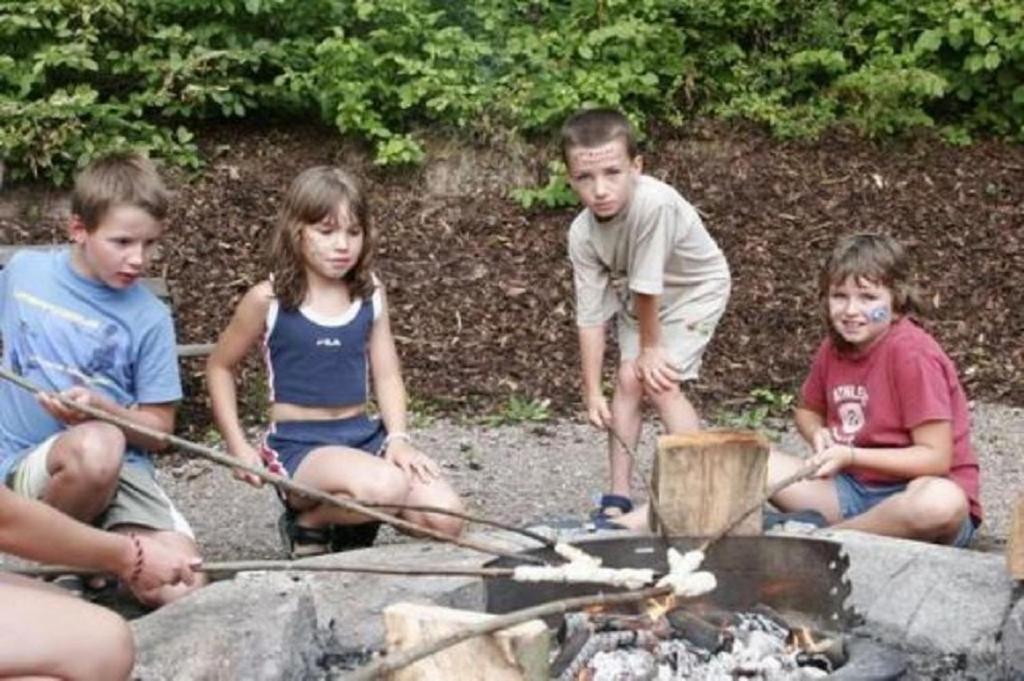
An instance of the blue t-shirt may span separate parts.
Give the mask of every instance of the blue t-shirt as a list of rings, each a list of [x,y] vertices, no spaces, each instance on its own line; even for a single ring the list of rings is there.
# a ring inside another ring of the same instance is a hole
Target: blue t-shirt
[[[120,291],[78,274],[72,267],[69,248],[50,251],[20,251],[0,273],[0,338],[3,344],[3,365],[44,390],[61,391],[77,384],[104,395],[124,406],[175,402],[182,396],[173,325],[168,308],[143,285],[136,284]],[[40,406],[34,395],[7,381],[0,380],[0,485],[12,469],[34,446],[66,427]],[[130,446],[125,461],[152,467],[147,452]]]

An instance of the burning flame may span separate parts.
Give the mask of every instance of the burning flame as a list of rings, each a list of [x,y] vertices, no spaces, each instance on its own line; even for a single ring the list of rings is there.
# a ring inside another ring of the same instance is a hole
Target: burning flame
[[[820,652],[822,646],[814,637],[810,628],[803,626],[799,626],[791,629],[787,638],[787,645],[791,651],[804,651],[812,653]]]
[[[677,603],[677,599],[674,594],[670,593],[662,598],[656,598],[648,599],[646,605],[646,612],[648,616],[652,621],[656,621],[675,608]]]

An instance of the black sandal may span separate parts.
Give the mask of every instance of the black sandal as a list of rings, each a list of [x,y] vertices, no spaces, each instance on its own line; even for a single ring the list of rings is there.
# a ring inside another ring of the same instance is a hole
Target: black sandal
[[[279,518],[278,527],[282,542],[290,559],[295,559],[321,555],[328,553],[331,549],[332,532],[330,528],[318,528],[306,527],[298,524],[297,516],[292,510],[285,510]]]
[[[382,523],[374,521],[352,525],[333,525],[330,546],[331,552],[338,552],[369,547],[373,545],[376,539]]]

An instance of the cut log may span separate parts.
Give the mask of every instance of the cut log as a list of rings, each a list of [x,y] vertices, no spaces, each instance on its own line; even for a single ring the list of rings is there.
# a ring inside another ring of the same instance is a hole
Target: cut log
[[[536,619],[488,635],[476,637],[440,651],[393,673],[389,678],[393,681],[448,681],[452,679],[490,681],[547,681],[549,674],[550,633],[543,621]],[[397,603],[384,609],[387,648],[390,653],[440,638],[471,625],[494,618],[491,614],[413,603]]]
[[[1024,581],[1024,495],[1019,495],[1012,513],[1006,552],[1007,569],[1013,580]]]
[[[671,534],[678,536],[706,537],[714,534],[748,507],[765,492],[769,444],[763,436],[751,431],[711,430],[659,437],[652,489],[657,498],[662,517]],[[732,535],[756,535],[762,532],[762,512],[758,509],[737,526]],[[657,529],[656,519],[651,517],[651,525]]]

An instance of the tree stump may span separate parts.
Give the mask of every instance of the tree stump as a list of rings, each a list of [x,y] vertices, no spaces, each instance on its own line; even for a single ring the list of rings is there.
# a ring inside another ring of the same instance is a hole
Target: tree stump
[[[1019,495],[1012,513],[1006,552],[1007,569],[1013,580],[1024,581],[1024,495]]]
[[[662,517],[672,536],[708,537],[724,527],[765,492],[769,446],[767,439],[753,431],[709,430],[659,437],[652,486]],[[731,534],[742,535],[756,535],[762,532],[762,513],[759,508],[735,528]],[[651,526],[658,530],[656,518],[650,517]]]
[[[465,641],[435,653],[391,674],[390,681],[450,681],[454,679],[470,681],[548,681],[550,634],[545,624],[538,619]],[[384,608],[387,648],[391,652],[434,640],[496,616],[479,612],[410,603],[398,603]]]

